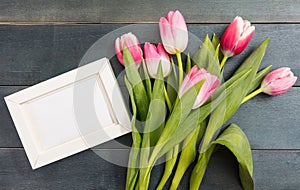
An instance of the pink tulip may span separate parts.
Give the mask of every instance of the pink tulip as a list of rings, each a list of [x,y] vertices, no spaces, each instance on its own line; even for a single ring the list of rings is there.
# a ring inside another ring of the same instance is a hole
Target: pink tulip
[[[297,79],[294,75],[290,68],[286,67],[282,67],[271,72],[265,77],[261,85],[261,89],[262,89],[264,93],[274,96],[282,94],[288,91],[295,83]]]
[[[255,27],[250,25],[252,24],[249,21],[245,20],[238,16],[233,19],[233,20],[224,33],[221,39],[220,46],[223,53],[226,57],[229,57],[240,54],[246,47],[251,39],[255,31]]]
[[[159,64],[161,62],[162,65],[163,75],[165,77],[169,75],[171,71],[171,64],[169,55],[166,52],[162,45],[163,44],[158,44],[157,47],[154,45],[147,42],[146,42],[144,46],[145,59],[148,71],[150,76],[154,78],[156,77]]]
[[[130,32],[121,36],[121,39],[119,38],[116,39],[115,44],[115,51],[118,59],[120,63],[124,66],[123,53],[123,45],[126,45],[132,56],[136,65],[139,66],[141,62],[143,54],[143,53],[138,40],[136,36]]]
[[[199,93],[193,106],[193,110],[199,107],[205,103],[210,97],[213,93],[220,85],[220,80],[215,76],[211,74],[204,69],[200,69],[199,70],[197,66],[194,66],[187,75],[183,81],[182,85],[179,92],[179,97],[181,98],[185,92],[187,92],[189,89],[202,80],[205,79],[205,81],[202,86]]]
[[[165,50],[170,54],[174,54],[179,53],[184,51],[187,46],[188,40],[188,35],[186,23],[184,18],[181,13],[177,10],[178,11],[171,11],[166,15],[166,19],[165,17],[161,17],[159,22],[160,34]]]

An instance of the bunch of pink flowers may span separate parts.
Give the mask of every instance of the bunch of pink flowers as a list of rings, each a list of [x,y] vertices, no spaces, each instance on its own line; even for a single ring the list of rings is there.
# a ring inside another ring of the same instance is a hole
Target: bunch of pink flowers
[[[268,43],[268,39],[259,46],[239,68],[229,80],[222,82],[222,71],[228,58],[240,54],[247,46],[255,31],[255,27],[248,21],[236,16],[226,30],[219,41],[215,35],[212,41],[206,37],[201,47],[192,59],[188,55],[186,60],[185,69],[181,55],[188,45],[188,32],[185,20],[179,10],[170,12],[159,20],[159,29],[162,43],[156,44],[146,42],[142,48],[137,37],[131,33],[125,34],[115,40],[115,49],[117,57],[121,64],[125,66],[126,72],[125,80],[130,94],[133,107],[132,133],[133,139],[133,147],[130,153],[126,189],[148,189],[151,171],[156,161],[165,154],[166,158],[165,172],[156,189],[162,189],[171,174],[175,172],[170,189],[177,189],[183,175],[191,164],[196,160],[196,164],[190,179],[190,189],[199,189],[209,159],[216,145],[221,144],[227,146],[232,152],[244,152],[244,157],[238,159],[245,171],[241,171],[241,181],[244,188],[254,188],[253,180],[244,180],[248,177],[252,178],[252,159],[250,146],[247,138],[240,128],[233,124],[218,134],[218,139],[213,139],[213,135],[217,133],[218,129],[233,115],[240,105],[262,92],[274,96],[287,92],[295,83],[297,79],[288,67],[279,68],[269,73],[270,67],[265,68],[260,73],[258,70]],[[224,133],[229,134],[237,133],[242,136],[240,143],[224,137]],[[138,131],[134,122],[138,119],[144,122],[143,131]],[[206,63],[204,48],[208,49],[211,59]],[[233,144],[244,143],[248,146],[243,150]],[[220,115],[224,104],[231,108]],[[168,108],[168,115],[163,114],[165,104]],[[175,54],[177,61],[177,66],[173,60]],[[197,160],[196,157],[198,148],[200,151]],[[160,105],[157,100],[164,101]],[[178,162],[176,170],[174,165]],[[178,152],[181,146],[182,152]]]

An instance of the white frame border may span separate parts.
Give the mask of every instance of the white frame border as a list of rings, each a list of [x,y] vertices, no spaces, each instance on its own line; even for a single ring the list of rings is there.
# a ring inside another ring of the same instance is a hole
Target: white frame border
[[[48,164],[95,146],[131,132],[131,128],[130,119],[119,87],[109,62],[108,58],[103,58],[53,78],[8,96],[4,98],[15,125],[32,168],[35,169]],[[41,150],[35,141],[37,139],[32,132],[32,127],[26,116],[26,111],[22,105],[24,103],[35,99],[41,96],[51,96],[51,93],[72,84],[94,75],[99,75],[99,79],[98,83],[102,83],[106,94],[109,100],[108,104],[110,105],[114,116],[115,123],[111,126],[107,126],[95,132],[90,133],[49,149],[47,150]],[[86,143],[87,140],[90,143]]]

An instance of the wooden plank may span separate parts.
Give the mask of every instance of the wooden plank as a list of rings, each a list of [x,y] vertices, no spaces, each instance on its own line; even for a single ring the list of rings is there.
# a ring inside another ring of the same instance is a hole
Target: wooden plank
[[[231,119],[229,122],[235,123],[241,127],[244,131],[248,137],[252,148],[257,149],[300,149],[300,132],[299,128],[300,118],[299,119],[300,111],[300,98],[299,94],[300,92],[300,88],[293,88],[292,90],[281,96],[271,97],[267,95],[262,94],[258,96],[241,106],[241,107]]]
[[[118,36],[122,34],[121,30],[115,31],[113,30],[126,25],[113,24],[115,25],[105,25],[101,24],[99,25],[8,25],[0,25],[0,36],[1,46],[0,54],[1,58],[0,65],[0,85],[32,85],[78,67],[81,59],[93,43],[108,33],[115,34],[111,36]],[[236,68],[255,47],[267,37],[272,38],[264,60],[263,67],[273,63],[274,68],[282,66],[290,66],[298,77],[300,74],[299,64],[296,60],[300,60],[300,54],[295,46],[300,43],[300,24],[290,24],[286,25],[276,24],[270,24],[268,25],[256,24],[256,32],[247,49],[239,56],[229,59],[228,63],[225,67],[225,76],[228,77],[234,68]],[[227,25],[222,24],[214,25],[205,24],[197,25],[189,25],[189,31],[202,39],[206,33],[211,34],[215,32],[219,37]],[[93,52],[94,59],[112,55],[114,54],[114,38],[108,35],[107,40],[99,47],[99,51]],[[138,37],[144,41],[146,39],[154,41],[160,39],[157,27],[155,24],[150,25],[136,25],[135,28],[154,28],[155,33],[144,32]],[[123,68],[113,56],[111,60],[116,74],[120,73]],[[295,84],[300,86],[300,80]],[[131,30],[129,26],[127,31]]]
[[[299,116],[300,114],[299,106],[300,107],[300,87],[294,87],[290,91],[283,95],[275,97],[271,97],[262,94],[242,106],[230,121],[239,125],[246,133],[253,149],[300,149],[300,136],[299,138],[300,130],[299,126],[300,120]],[[22,147],[12,121],[5,104],[4,105],[3,97],[16,91],[20,90],[25,87],[17,87],[9,86],[7,87],[0,87],[0,143],[0,147]],[[111,141],[97,147],[101,149],[109,149],[113,148],[116,149],[125,148],[131,145],[131,136],[129,134],[119,138],[115,141]],[[126,94],[126,88],[122,87],[123,94]]]
[[[17,91],[21,90],[25,88],[25,87],[20,86],[16,87],[9,86],[11,87],[0,87],[0,135],[0,147],[22,147],[22,145],[18,135],[16,129],[10,116],[8,110],[4,101],[4,97]]]
[[[249,1],[245,0],[237,2],[235,1],[198,1],[194,0],[183,3],[179,0],[173,1],[169,0],[165,1],[148,1],[144,0],[140,1],[135,0],[131,0],[121,3],[117,0],[108,0],[102,1],[98,0],[83,2],[79,0],[67,1],[51,1],[43,2],[31,0],[12,0],[10,1],[2,1],[0,4],[1,10],[0,21],[5,22],[81,22],[104,23],[124,22],[128,23],[145,22],[158,22],[159,18],[165,15],[168,11],[178,9],[185,15],[187,22],[193,23],[228,22],[232,20],[236,15],[240,15],[252,21],[259,22],[299,22],[300,5],[298,1],[288,0],[283,3],[280,1],[267,0],[263,1],[259,0]]]
[[[126,168],[109,163],[91,151],[87,151],[46,166],[34,171],[32,171],[25,155],[23,149],[1,149],[0,152],[0,183],[2,189],[19,189],[21,186],[23,190],[46,189],[124,189],[126,174]],[[300,151],[253,151],[254,169],[254,176],[256,189],[298,189],[300,183],[299,181],[300,175],[299,171]],[[210,162],[202,184],[201,189],[241,189],[238,174],[237,164],[235,159],[227,150],[220,150],[215,152]],[[162,175],[164,166],[160,165],[155,167],[152,173],[150,189],[154,189]],[[189,181],[190,169],[180,185],[179,189],[187,189]],[[100,150],[102,155],[116,155],[119,150]]]
[[[9,85],[13,84],[18,85],[32,85],[44,80],[78,67],[77,66],[86,50],[99,38],[112,30],[116,29],[119,26],[107,25],[95,26],[91,25],[86,28],[81,25],[64,26],[64,25],[55,26],[51,25],[43,26],[4,26],[0,26],[1,45],[0,55],[3,56],[1,60],[1,69],[0,80],[1,85]]]

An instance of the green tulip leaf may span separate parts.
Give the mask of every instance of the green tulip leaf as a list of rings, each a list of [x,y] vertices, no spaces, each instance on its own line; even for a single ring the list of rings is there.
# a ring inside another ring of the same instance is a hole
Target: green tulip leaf
[[[145,61],[146,60],[142,59],[142,63],[141,76],[144,83],[145,88],[146,86],[147,96],[148,94],[148,98],[150,101],[152,94],[152,87],[150,78],[148,72],[147,67],[145,63]]]
[[[233,77],[241,72],[243,72],[251,70],[250,74],[234,89],[233,93],[228,94],[224,100],[218,106],[212,113],[210,117],[206,132],[204,136],[202,145],[201,152],[203,152],[207,150],[214,136],[222,126],[223,124],[227,122],[230,117],[235,113],[241,104],[244,98],[247,94],[255,77],[263,58],[269,41],[269,39],[267,39],[254,51],[238,69],[233,76]]]
[[[252,177],[253,173],[253,169],[252,154],[250,144],[247,137],[244,133],[237,125],[233,124],[232,124],[212,143],[214,144],[218,144],[222,145],[226,147],[234,154],[236,158],[239,163],[239,173],[242,185],[245,190],[253,190],[254,188],[254,183]]]
[[[206,35],[201,46],[198,51],[195,52],[192,59],[193,62],[198,65],[199,68],[207,68],[208,65],[214,54],[215,50],[215,49],[210,40],[208,36],[209,35]]]
[[[142,148],[140,161],[141,167],[142,168],[146,166],[150,152],[150,147],[155,145],[160,136],[161,133],[163,129],[166,111],[165,105],[164,92],[164,84],[163,77],[162,68],[161,64],[159,64],[157,74],[154,85],[153,90],[152,97],[149,106],[149,110],[145,124],[143,135]]]
[[[261,83],[266,75],[268,74],[272,66],[273,65],[271,65],[267,67],[262,70],[256,74],[254,81],[252,83],[248,93],[250,93],[258,88],[261,84]]]
[[[207,34],[200,48],[197,52],[194,53],[192,61],[200,68],[204,68],[205,69],[212,74],[216,76],[220,79],[221,79],[219,62],[218,58],[218,54],[219,50],[215,50],[214,46],[213,45],[208,36]]]
[[[166,109],[164,95],[164,83],[163,78],[162,67],[161,62],[158,67],[157,75],[154,84],[152,96],[149,107],[149,110],[145,124],[141,149],[140,162],[140,178],[146,181],[150,180],[150,177],[147,176],[147,169],[149,156],[151,152],[151,147],[154,146],[161,135],[165,122]],[[145,184],[149,183],[143,183],[143,181],[139,181],[140,185]]]
[[[153,92],[149,108],[149,112],[148,115],[150,112],[152,117],[151,120],[147,120],[146,122],[149,126],[149,130],[151,131],[150,136],[151,137],[150,142],[150,146],[154,146],[157,142],[160,136],[164,126],[165,125],[166,107],[164,95],[164,81],[162,67],[161,62],[158,67],[157,75],[154,83]]]
[[[212,43],[215,49],[217,49],[218,45],[219,47],[220,42],[219,38],[215,35],[217,34],[213,34],[212,41]],[[218,57],[219,61],[222,60],[224,56],[223,55],[222,50],[221,52],[220,47],[218,51],[217,50],[218,54]]]
[[[126,186],[126,190],[130,190],[134,189],[137,179],[139,171],[138,169],[139,165],[138,166],[139,154],[139,150],[141,142],[141,137],[137,129],[135,124],[136,122],[137,109],[135,104],[133,90],[126,76],[125,75],[124,80],[126,85],[130,96],[132,107],[133,114],[131,122],[132,130],[132,136],[133,142],[132,147],[130,151],[128,163]]]
[[[216,145],[222,145],[228,148],[234,155],[239,163],[239,172],[240,178],[242,185],[245,190],[254,190],[254,183],[252,178],[253,172],[253,167],[251,147],[246,135],[244,133],[237,125],[231,124],[228,128],[227,127],[216,140],[212,142],[211,146],[204,152],[200,153],[198,161],[193,170],[190,180],[190,190],[198,190],[201,183],[207,167],[209,161],[212,154],[216,148]]]
[[[147,93],[140,76],[138,70],[136,66],[133,58],[130,52],[126,46],[124,44],[123,51],[123,56],[125,67],[126,75],[129,82],[133,88],[133,90],[135,101],[137,107],[137,111],[141,120],[145,121],[148,111],[149,101]]]
[[[220,44],[220,41],[214,32],[212,39],[212,44],[215,49],[216,49],[219,44]]]
[[[261,64],[263,58],[265,54],[266,49],[270,40],[270,38],[267,38],[266,40],[259,45],[256,49],[244,62],[237,70],[234,74],[236,74],[244,70],[245,70],[252,68],[256,68],[252,71],[255,71],[254,75],[256,74]]]
[[[213,60],[215,61],[212,61],[216,64],[212,64],[210,63],[207,68],[207,71],[214,74],[218,73],[218,75],[216,75],[219,79],[221,82],[223,74],[223,70],[222,69],[222,73],[219,66],[219,57],[218,59],[219,53],[219,46],[220,48],[219,44],[216,48],[216,51],[215,49]],[[217,64],[218,62],[218,66]]]

